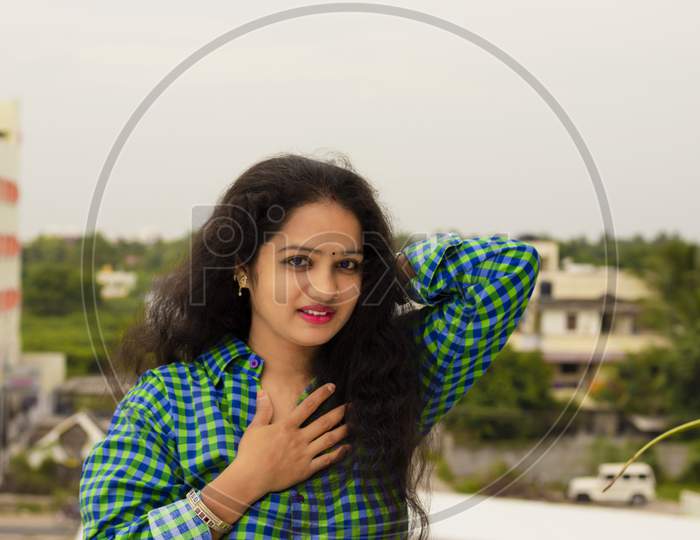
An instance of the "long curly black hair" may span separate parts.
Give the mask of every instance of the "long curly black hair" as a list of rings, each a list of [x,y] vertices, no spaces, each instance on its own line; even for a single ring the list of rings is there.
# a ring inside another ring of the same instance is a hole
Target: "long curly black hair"
[[[404,532],[417,532],[420,540],[428,537],[429,521],[415,490],[423,483],[428,487],[433,438],[432,433],[420,435],[418,425],[422,404],[419,380],[417,344],[408,329],[418,310],[413,310],[394,258],[397,247],[388,214],[378,202],[376,189],[353,169],[349,159],[341,154],[327,161],[285,152],[263,160],[246,169],[223,194],[205,223],[193,233],[190,252],[174,270],[158,279],[148,295],[143,317],[127,331],[116,354],[120,370],[137,376],[152,367],[178,361],[191,361],[229,332],[247,342],[251,323],[251,302],[246,290],[240,297],[232,273],[242,262],[254,265],[260,244],[285,225],[278,215],[289,216],[294,209],[309,203],[331,201],[354,213],[362,228],[364,258],[361,292],[352,315],[342,329],[320,348],[311,365],[319,385],[332,381],[338,386],[335,393],[308,419],[307,423],[344,401],[353,403],[346,416],[353,451],[342,463],[360,460],[364,477],[381,480],[381,486],[391,486],[386,495],[404,502],[414,515],[402,525]]]

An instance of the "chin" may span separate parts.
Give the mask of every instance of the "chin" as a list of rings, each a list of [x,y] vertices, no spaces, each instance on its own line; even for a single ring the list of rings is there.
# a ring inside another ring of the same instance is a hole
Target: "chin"
[[[305,336],[297,334],[289,339],[298,345],[308,347],[320,346],[328,342],[333,336],[325,333],[323,334],[317,332],[315,336],[310,334],[308,334]]]
[[[298,326],[295,330],[295,335],[299,338],[298,341],[308,345],[315,345],[322,344],[330,340],[340,329],[334,324],[322,325],[314,326],[316,325],[304,324],[302,320],[303,327],[300,331]]]

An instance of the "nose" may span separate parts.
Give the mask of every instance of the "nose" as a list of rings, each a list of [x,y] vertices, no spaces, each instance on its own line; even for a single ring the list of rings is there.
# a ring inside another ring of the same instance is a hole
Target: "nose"
[[[317,265],[315,271],[311,272],[309,281],[310,283],[309,292],[318,303],[329,302],[338,296],[339,292],[336,274],[332,266],[328,267],[325,265]]]

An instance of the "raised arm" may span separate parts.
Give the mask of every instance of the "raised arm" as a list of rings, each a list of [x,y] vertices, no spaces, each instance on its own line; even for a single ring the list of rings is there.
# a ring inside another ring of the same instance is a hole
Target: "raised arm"
[[[191,511],[186,496],[189,487],[183,483],[174,443],[168,428],[169,408],[162,381],[154,371],[150,370],[143,374],[118,405],[105,438],[93,447],[83,464],[79,491],[80,509],[85,539],[211,539],[212,535],[208,526]]]
[[[534,247],[523,242],[500,236],[465,238],[453,233],[438,233],[428,238],[412,243],[401,250],[413,271],[408,283],[407,291],[414,301],[425,305],[405,319],[410,322],[410,330],[421,351],[420,372],[424,406],[420,421],[420,432],[425,434],[461,399],[476,380],[488,369],[494,356],[502,349],[521,318],[531,296],[539,270],[539,256]]]

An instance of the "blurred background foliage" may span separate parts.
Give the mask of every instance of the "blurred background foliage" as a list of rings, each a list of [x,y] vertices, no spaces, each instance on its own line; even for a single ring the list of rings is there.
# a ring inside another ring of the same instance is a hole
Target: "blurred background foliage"
[[[108,352],[115,347],[126,327],[132,323],[143,309],[144,299],[155,277],[171,269],[188,254],[190,236],[147,243],[131,240],[109,240],[98,233],[94,238],[95,265],[87,265],[81,276],[81,253],[83,238],[40,236],[22,247],[23,299],[22,326],[23,349],[29,351],[63,351],[67,354],[69,375],[99,373],[97,361],[105,351],[93,352],[88,337],[82,303],[82,290],[94,283],[94,273],[104,265],[137,273],[137,285],[127,298],[104,300],[96,298],[102,331]],[[682,420],[700,413],[700,314],[700,251],[696,245],[674,234],[661,233],[650,239],[639,236],[617,240],[620,267],[634,272],[647,281],[658,294],[644,305],[644,318],[649,326],[671,338],[673,345],[670,349],[651,349],[628,355],[624,361],[606,366],[606,383],[598,386],[594,398],[608,402],[626,413],[671,414]],[[513,439],[538,435],[559,411],[550,394],[551,372],[538,353],[517,353],[507,347],[498,358],[500,368],[489,372],[472,388],[450,416],[455,428],[466,428],[478,439]],[[569,257],[578,262],[600,265],[613,262],[613,245],[601,236],[596,242],[579,237],[559,241],[561,258]],[[422,237],[399,231],[393,248],[397,250]],[[641,395],[647,396],[645,400],[634,399]],[[538,238],[553,238],[540,234]]]

